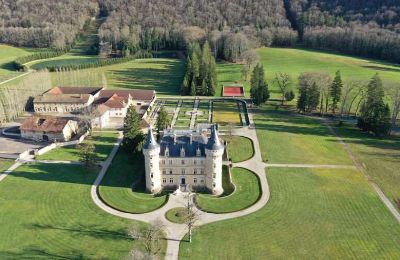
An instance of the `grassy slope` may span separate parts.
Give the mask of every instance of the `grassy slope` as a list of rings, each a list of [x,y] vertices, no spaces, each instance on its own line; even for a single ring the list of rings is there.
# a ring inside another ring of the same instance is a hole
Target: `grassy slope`
[[[105,73],[109,89],[110,88],[123,88],[130,89],[134,88],[141,89],[147,89],[156,90],[159,96],[172,95],[180,95],[180,87],[183,79],[184,67],[184,63],[182,60],[174,59],[163,59],[140,59],[124,63],[91,69],[87,70],[97,73]],[[60,77],[75,77],[85,82],[85,73],[76,75],[73,71],[70,73],[65,73]],[[52,77],[53,85],[57,85],[66,80],[58,77],[56,73],[52,73]]]
[[[23,49],[10,46],[6,45],[0,44],[0,82],[18,75],[19,73],[15,71],[11,63],[14,60],[18,57],[27,55],[30,53],[29,52]]]
[[[0,238],[0,259],[26,259],[37,258],[80,259],[84,258],[101,259],[121,259],[127,256],[130,248],[139,246],[126,236],[127,227],[133,222],[112,216],[100,210],[92,201],[90,197],[90,186],[98,173],[84,171],[80,166],[64,165],[29,164],[21,167],[15,172],[0,183]]]
[[[15,161],[10,159],[4,159],[0,158],[0,173],[4,172],[6,170],[13,165]]]
[[[254,152],[253,145],[251,140],[245,137],[237,136],[234,136],[230,137],[225,137],[228,141],[228,146],[227,146],[230,159],[234,162],[238,162],[245,161],[249,159],[253,156]]]
[[[398,246],[400,242],[400,227],[370,187],[364,177],[358,172],[346,170],[286,169],[270,169],[267,174],[271,191],[271,199],[267,206],[257,212],[245,217],[211,224],[201,227],[194,232],[192,245],[186,242],[181,243],[180,255],[182,259],[263,259],[267,258],[272,259],[347,259],[351,258],[368,259],[395,259],[400,258],[400,252]]]
[[[93,132],[92,136],[92,140],[87,139],[83,142],[93,142],[95,145],[96,153],[99,160],[105,160],[108,156],[112,149],[114,143],[116,142],[118,134],[117,132]],[[42,160],[62,160],[79,161],[79,149],[75,146],[67,146],[65,147],[60,147],[52,150],[42,155],[37,157],[37,159]]]
[[[168,197],[164,196],[154,198],[151,194],[146,193],[144,190],[144,171],[141,159],[125,153],[121,149],[114,159],[112,164],[104,178],[99,188],[99,194],[105,202],[113,207],[127,212],[138,213],[148,212],[156,209],[162,206],[166,201]],[[133,183],[138,181],[139,183],[133,192],[131,188]]]
[[[199,194],[196,200],[197,203],[200,207],[202,209],[209,212],[220,213],[232,212],[241,210],[250,206],[258,200],[260,193],[259,180],[255,174],[245,169],[239,168],[233,168],[232,171],[232,176],[233,182],[236,187],[235,191],[229,196],[219,198],[204,194]]]
[[[269,163],[295,163],[300,164],[304,163],[317,164],[350,164],[352,163],[341,145],[332,134],[326,126],[322,125],[320,121],[316,119],[312,119],[300,116],[284,110],[275,110],[269,106],[260,109],[256,116],[256,120],[258,138],[261,146],[262,156],[264,160],[268,160]]]
[[[336,127],[336,129],[339,134],[345,141],[347,143],[358,160],[362,162],[365,167],[367,172],[390,199],[400,199],[400,138],[398,137],[391,137],[379,139],[367,134],[361,132],[359,129],[350,127]]]
[[[397,84],[400,79],[400,68],[397,66],[377,61],[357,58],[335,54],[330,54],[322,52],[298,49],[280,48],[263,48],[258,50],[259,55],[265,69],[267,79],[273,93],[272,97],[278,98],[277,88],[272,85],[272,80],[276,72],[286,72],[296,81],[301,72],[324,72],[329,73],[333,78],[335,71],[340,70],[344,80],[351,78],[357,80],[369,80],[377,71],[385,84]],[[231,83],[237,81],[241,81],[240,65],[235,65],[220,63],[218,65],[218,73],[219,85]],[[221,95],[221,89],[216,90],[217,95]],[[249,95],[249,88],[247,83],[246,94]]]

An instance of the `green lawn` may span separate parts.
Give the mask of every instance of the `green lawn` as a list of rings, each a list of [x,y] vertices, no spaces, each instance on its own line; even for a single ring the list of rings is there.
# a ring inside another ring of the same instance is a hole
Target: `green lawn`
[[[196,202],[199,207],[205,211],[209,212],[218,213],[224,213],[238,211],[248,207],[254,204],[258,199],[261,194],[258,177],[253,173],[245,169],[239,168],[232,168],[232,180],[235,186],[234,192],[228,196],[222,197],[216,197],[211,195],[205,194],[199,194],[196,198]]]
[[[270,106],[266,106],[257,111],[255,118],[258,138],[260,143],[263,160],[273,163],[312,164],[345,164],[350,165],[352,163],[344,149],[327,127],[323,125],[320,120],[301,116],[286,110],[276,110]]]
[[[0,44],[0,82],[1,82],[8,79],[18,75],[21,73],[19,72],[14,71],[14,68],[12,64],[12,61],[19,57],[29,55],[29,51],[19,48],[13,47],[8,45]]]
[[[230,159],[234,162],[240,162],[245,161],[249,159],[253,156],[254,152],[253,145],[251,140],[245,137],[239,136],[233,136],[229,137],[225,137],[228,141],[228,145],[227,146]]]
[[[343,55],[326,53],[317,51],[286,48],[262,48],[258,50],[261,62],[264,66],[268,83],[269,83],[273,98],[278,98],[279,96],[277,89],[272,82],[276,72],[284,72],[289,74],[296,83],[299,75],[303,72],[325,72],[330,74],[333,79],[335,71],[340,70],[344,80],[351,78],[355,80],[368,81],[377,71],[385,84],[396,84],[400,79],[400,68],[395,65],[379,61],[351,57]],[[237,82],[242,83],[240,70],[242,65],[223,63],[218,63],[217,67],[219,84],[216,95],[220,97],[221,93],[222,85]],[[245,84],[246,95],[249,96],[249,83]]]
[[[98,61],[99,60],[98,56],[81,55],[77,55],[68,54],[64,55],[49,59],[36,61],[29,64],[29,65],[32,69],[39,70],[44,69],[50,67],[62,66],[75,65],[79,65],[83,64],[94,63]]]
[[[157,96],[179,95],[185,69],[184,66],[184,61],[178,59],[156,58],[151,59],[139,59],[119,64],[84,70],[85,71],[97,74],[105,73],[108,88],[142,89],[148,89],[157,91]],[[87,73],[79,73],[72,71],[73,72],[60,74],[52,73],[52,77],[53,85],[65,84],[69,82],[81,82],[80,85],[93,85],[93,82],[86,81]]]
[[[376,138],[368,134],[361,132],[358,128],[347,126],[343,127],[335,127],[336,130],[349,146],[358,160],[363,163],[369,176],[371,177],[391,200],[400,199],[400,138],[398,137]]]
[[[212,120],[213,123],[217,123],[223,126],[230,125],[228,124],[241,126],[241,119],[239,111],[239,109],[236,102],[228,101],[223,102],[221,101],[213,101],[213,105],[212,112],[213,113]]]
[[[4,172],[6,170],[10,167],[15,163],[15,161],[10,159],[4,159],[0,158],[0,173]]]
[[[95,205],[90,197],[90,187],[98,173],[88,171],[77,165],[30,164],[22,166],[0,183],[0,238],[0,259],[122,259],[126,258],[131,248],[138,247],[140,244],[127,237],[127,228],[133,223],[143,228],[144,224],[116,217],[104,212]]]
[[[115,208],[126,212],[135,213],[142,213],[152,211],[160,207],[165,204],[167,200],[167,196],[154,197],[153,195],[145,192],[144,173],[144,169],[142,157],[134,157],[133,155],[127,154],[122,150],[119,150],[101,184],[99,188],[99,193],[101,197],[106,203]],[[133,183],[136,183],[133,192],[131,187]]]
[[[185,217],[187,214],[187,208],[181,207],[177,208],[173,208],[167,211],[165,215],[166,219],[170,221],[170,222],[182,224],[183,223],[185,223]]]
[[[114,144],[117,140],[118,132],[93,132],[90,139],[86,138],[85,142],[94,142],[96,154],[100,161],[101,160],[105,160],[108,156],[112,149]],[[75,146],[68,146],[56,148],[44,154],[37,157],[38,160],[58,160],[79,161],[79,149]]]
[[[271,196],[267,206],[248,216],[210,224],[200,227],[194,232],[192,243],[182,242],[180,248],[180,258],[185,259],[313,259],[400,259],[400,226],[369,185],[363,175],[355,171],[347,170],[287,169],[269,169],[267,175],[271,191]]]

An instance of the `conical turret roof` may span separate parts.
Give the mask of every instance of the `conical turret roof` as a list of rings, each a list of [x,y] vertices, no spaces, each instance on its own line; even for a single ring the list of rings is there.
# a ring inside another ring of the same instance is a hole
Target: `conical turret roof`
[[[151,126],[148,131],[148,132],[147,136],[146,141],[143,147],[145,149],[155,149],[160,147],[160,145],[159,145],[154,137],[153,132]]]
[[[209,139],[208,140],[206,147],[206,149],[211,150],[219,150],[224,148],[224,146],[220,141],[218,134],[218,129],[217,131],[216,125],[213,125],[212,129],[211,130],[211,134]]]

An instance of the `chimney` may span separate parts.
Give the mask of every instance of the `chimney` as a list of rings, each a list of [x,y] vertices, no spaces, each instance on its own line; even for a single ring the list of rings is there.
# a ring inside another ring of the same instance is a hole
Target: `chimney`
[[[191,132],[190,137],[190,144],[192,144],[193,140],[193,136]]]

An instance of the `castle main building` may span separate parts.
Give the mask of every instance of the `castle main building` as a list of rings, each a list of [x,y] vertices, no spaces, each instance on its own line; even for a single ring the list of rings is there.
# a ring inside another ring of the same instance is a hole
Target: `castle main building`
[[[222,164],[225,147],[221,142],[218,136],[218,131],[216,126],[212,126],[209,136],[203,132],[182,131],[166,132],[162,138],[159,145],[154,137],[150,127],[146,142],[143,148],[143,152],[145,159],[146,189],[152,193],[157,193],[164,189],[172,190],[181,187],[190,188],[194,190],[201,189],[205,189],[215,194],[220,194],[223,192],[222,183]]]

